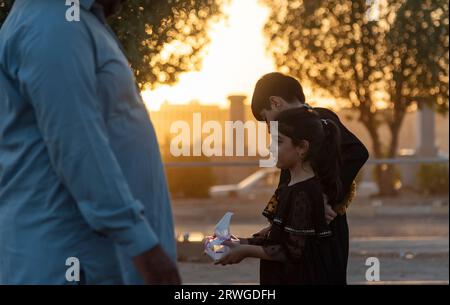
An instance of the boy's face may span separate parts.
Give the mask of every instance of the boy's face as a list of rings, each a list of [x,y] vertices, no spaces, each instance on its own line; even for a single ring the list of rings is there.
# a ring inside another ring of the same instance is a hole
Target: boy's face
[[[270,98],[269,96],[270,105],[270,109],[263,109],[260,114],[262,118],[266,121],[268,125],[270,121],[274,121],[276,116],[282,111],[286,110],[290,108],[288,103],[281,97],[277,96],[271,96]]]
[[[299,102],[295,103],[289,103],[281,97],[277,96],[272,96],[268,99],[270,99],[270,109],[264,109],[260,112],[260,116],[265,120],[269,128],[269,134],[270,132],[270,121],[275,121],[276,116],[281,112],[292,108],[302,107],[304,105]]]

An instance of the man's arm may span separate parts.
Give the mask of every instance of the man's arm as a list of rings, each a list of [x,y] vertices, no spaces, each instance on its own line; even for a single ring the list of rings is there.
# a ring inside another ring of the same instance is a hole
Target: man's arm
[[[75,200],[86,222],[92,229],[108,236],[131,257],[135,257],[139,263],[145,260],[146,264],[136,264],[144,277],[155,263],[153,252],[159,256],[163,254],[158,245],[158,238],[144,217],[144,210],[142,204],[134,199],[110,145],[98,99],[94,49],[84,24],[80,22],[61,22],[60,27],[35,30],[28,37],[34,37],[21,44],[19,78],[22,92],[28,99],[34,110],[38,127],[46,145],[51,165],[63,185]],[[167,274],[174,274],[174,265],[166,268]],[[162,263],[160,258],[156,263]],[[143,260],[142,255],[148,258]]]

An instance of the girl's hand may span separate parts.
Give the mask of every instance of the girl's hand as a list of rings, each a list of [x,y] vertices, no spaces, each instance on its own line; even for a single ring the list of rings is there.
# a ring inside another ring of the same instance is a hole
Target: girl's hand
[[[245,258],[249,256],[248,253],[248,246],[246,245],[241,245],[241,244],[229,241],[226,241],[221,244],[230,247],[230,251],[226,255],[216,262],[213,264],[217,265],[220,264],[222,265],[235,264],[239,263]]]

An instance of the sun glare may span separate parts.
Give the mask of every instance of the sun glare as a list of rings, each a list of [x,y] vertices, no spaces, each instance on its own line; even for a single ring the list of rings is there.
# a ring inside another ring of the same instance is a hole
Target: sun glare
[[[268,17],[269,10],[258,3],[258,0],[249,0],[243,1],[233,0],[225,9],[228,19],[212,25],[209,34],[212,42],[206,48],[201,70],[196,72],[183,73],[178,83],[172,86],[161,86],[152,91],[148,90],[141,93],[149,111],[157,111],[164,102],[175,104],[186,104],[192,101],[197,101],[202,104],[214,104],[225,108],[228,104],[227,96],[231,94],[243,94],[250,96],[256,81],[263,74],[276,70],[273,60],[267,53],[263,27]]]

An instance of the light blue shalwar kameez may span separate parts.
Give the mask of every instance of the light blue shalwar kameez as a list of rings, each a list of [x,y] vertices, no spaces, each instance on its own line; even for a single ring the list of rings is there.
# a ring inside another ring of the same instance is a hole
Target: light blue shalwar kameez
[[[12,10],[0,30],[0,284],[70,284],[66,277],[66,258],[75,257],[80,261],[80,282],[90,284],[139,284],[144,283],[131,262],[133,257],[159,244],[175,262],[176,256],[173,224],[170,200],[156,136],[128,63],[114,35],[106,23],[101,7],[92,0],[80,0],[81,10],[80,21],[68,22],[65,14],[69,8],[64,0],[16,0]]]

